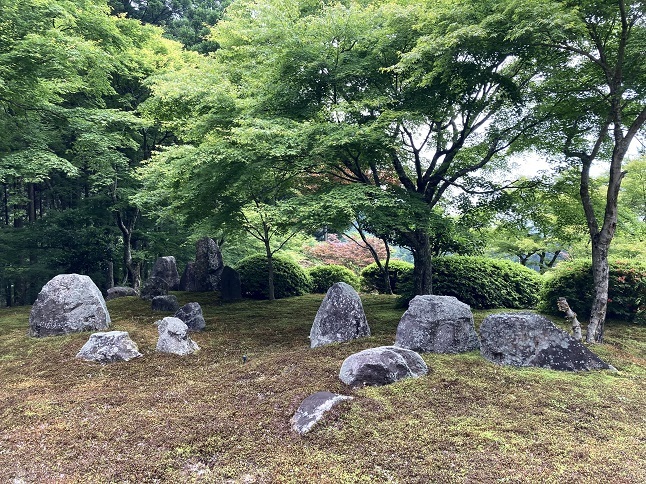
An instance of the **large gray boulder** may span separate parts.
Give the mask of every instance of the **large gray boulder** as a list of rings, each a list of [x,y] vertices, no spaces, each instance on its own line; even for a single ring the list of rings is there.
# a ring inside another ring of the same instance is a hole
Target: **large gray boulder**
[[[62,274],[51,279],[42,289],[32,307],[29,318],[30,328],[29,332],[31,336],[36,337],[52,336],[85,331],[107,330],[111,321],[104,299],[99,289],[88,276],[76,274]]]
[[[112,331],[108,332],[93,333],[75,357],[81,359],[88,361],[95,361],[103,364],[121,361],[128,361],[134,358],[142,356],[138,349],[137,345],[130,339],[128,332],[122,331]]]
[[[470,306],[451,296],[441,296],[426,295],[413,297],[408,309],[403,315],[397,328],[395,346],[410,349],[418,352],[449,353],[460,353],[470,351],[479,348],[479,343]]]
[[[198,345],[188,337],[188,326],[180,319],[173,317],[167,317],[162,320],[155,323],[158,327],[158,332],[159,336],[156,348],[158,352],[170,353],[182,356],[193,353],[199,350]]]
[[[152,269],[150,277],[155,280],[161,280],[165,282],[167,289],[173,291],[179,289],[180,279],[177,268],[176,261],[174,256],[166,256],[164,257],[159,257],[155,262]]]
[[[290,422],[294,431],[301,435],[308,433],[318,421],[320,421],[326,413],[341,402],[354,399],[353,397],[341,395],[325,391],[321,391],[307,397],[301,404],[292,418]]]
[[[197,241],[196,246],[196,258],[194,266],[195,280],[195,290],[200,292],[217,291],[220,289],[221,274],[223,269],[222,255],[219,247],[213,239],[209,238],[204,238]]]
[[[190,302],[178,309],[174,316],[175,317],[183,321],[187,326],[190,331],[202,331],[206,326],[201,307],[198,302]]]
[[[108,288],[107,293],[106,301],[124,297],[134,296],[138,296],[137,292],[134,288],[128,287],[116,286],[118,287]]]
[[[481,355],[487,359],[497,364],[523,367],[529,366],[546,368],[565,371],[581,371],[599,369],[613,369],[580,342],[572,338],[569,334],[557,327],[545,317],[535,314],[508,313],[491,315],[486,317],[480,327]]]
[[[169,288],[166,280],[156,277],[149,277],[144,284],[141,290],[140,298],[146,300],[152,301],[155,297],[167,295]]]
[[[359,295],[349,284],[339,282],[332,285],[328,291],[319,308],[313,323],[310,334],[311,346],[313,348],[336,342],[343,342],[370,335],[370,331]]]
[[[176,312],[179,308],[179,303],[175,295],[165,295],[161,296],[157,296],[152,299],[151,305],[151,309],[155,311]]]
[[[355,387],[365,385],[386,385],[404,378],[421,376],[427,374],[429,368],[419,354],[410,350],[393,346],[382,346],[361,351],[352,355],[345,359],[341,367],[339,377],[345,384]]]

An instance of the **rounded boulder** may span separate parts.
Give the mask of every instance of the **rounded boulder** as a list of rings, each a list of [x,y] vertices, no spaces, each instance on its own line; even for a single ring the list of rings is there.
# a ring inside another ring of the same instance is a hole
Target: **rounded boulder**
[[[61,274],[50,280],[41,290],[31,310],[29,318],[30,329],[30,336],[37,337],[53,336],[86,331],[102,331],[108,328],[111,321],[104,299],[99,289],[88,276],[76,274]]]

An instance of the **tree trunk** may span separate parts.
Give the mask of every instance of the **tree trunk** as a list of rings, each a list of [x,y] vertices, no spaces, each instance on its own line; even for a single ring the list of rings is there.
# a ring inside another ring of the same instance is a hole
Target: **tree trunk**
[[[603,327],[606,316],[608,300],[609,276],[608,251],[610,241],[603,243],[597,240],[601,237],[594,237],[592,243],[592,264],[594,288],[594,298],[589,323],[587,328],[586,343],[603,342]]]
[[[28,220],[30,224],[35,222],[36,218],[36,204],[35,187],[35,183],[27,183],[27,196],[28,194],[27,210]]]
[[[421,295],[432,294],[432,255],[430,237],[426,234],[418,232],[415,234],[416,246],[412,248],[414,263],[414,279],[415,295]]]
[[[267,237],[264,242],[266,251],[267,261],[268,283],[268,299],[271,301],[275,300],[274,274],[273,258],[273,254],[270,247]]]
[[[128,273],[128,279],[132,288],[138,292],[141,284],[141,269],[140,264],[133,261],[132,254],[132,233],[138,214],[138,209],[127,227],[124,222],[120,212],[119,211],[115,212],[117,224],[122,233],[124,252],[123,258],[126,269]]]
[[[107,289],[113,288],[114,286],[114,262],[110,259],[107,264]]]

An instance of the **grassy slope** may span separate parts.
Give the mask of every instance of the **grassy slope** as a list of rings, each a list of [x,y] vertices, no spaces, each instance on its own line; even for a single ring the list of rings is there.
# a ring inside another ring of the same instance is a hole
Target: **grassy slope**
[[[383,296],[365,296],[364,305],[374,334],[371,338],[311,350],[308,346],[309,329],[321,299],[320,295],[270,302],[243,302],[220,306],[210,303],[206,295],[178,294],[182,303],[195,299],[203,305],[208,330],[193,336],[202,349],[198,354],[184,358],[154,353],[157,335],[153,321],[160,318],[145,302],[131,298],[108,302],[114,329],[129,331],[145,357],[130,362],[103,366],[74,359],[89,334],[40,339],[26,337],[28,308],[0,310],[0,483],[18,478],[28,482],[330,482],[528,482],[646,482],[646,327],[611,325],[607,332],[607,344],[594,349],[621,372],[599,372],[571,374],[533,369],[502,368],[484,361],[477,352],[461,355],[423,355],[432,370],[429,376],[388,386],[350,391],[336,378],[342,361],[348,354],[373,346],[392,343],[401,311],[394,309],[394,299]],[[289,420],[303,398],[322,389],[356,396],[336,409],[311,434],[300,438],[290,431]],[[241,364],[241,354],[249,355],[249,363]]]

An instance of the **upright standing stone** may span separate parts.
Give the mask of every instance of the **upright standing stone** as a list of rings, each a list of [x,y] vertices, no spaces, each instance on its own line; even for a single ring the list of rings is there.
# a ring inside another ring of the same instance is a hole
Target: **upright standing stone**
[[[197,241],[196,246],[196,259],[194,268],[195,272],[196,291],[204,292],[211,291],[216,291],[220,289],[221,274],[223,269],[222,255],[219,247],[213,239],[209,238],[204,238]]]
[[[221,276],[221,287],[220,291],[222,300],[227,301],[239,300],[242,299],[240,274],[236,270],[226,265],[223,269]]]
[[[479,342],[474,326],[473,316],[468,305],[451,296],[438,296],[427,295],[414,297],[401,319],[397,329],[395,346],[410,349],[418,352],[451,353],[458,353],[470,351],[479,348]]]
[[[179,290],[182,291],[194,292],[197,291],[197,285],[195,271],[195,262],[189,261],[187,264],[180,280],[180,285]]]
[[[175,317],[183,321],[187,326],[190,331],[202,331],[205,327],[205,322],[201,307],[198,302],[190,302],[178,309],[174,316]]]
[[[480,327],[481,353],[484,358],[501,365],[539,367],[565,371],[581,371],[599,369],[613,369],[580,342],[556,326],[546,318],[537,314],[509,313],[491,315],[486,317]]]
[[[328,291],[320,306],[313,323],[310,334],[311,346],[312,348],[336,342],[343,342],[370,335],[370,331],[359,295],[349,284],[339,282],[332,285]]]
[[[180,319],[173,317],[167,317],[160,321],[157,321],[159,338],[157,343],[156,350],[160,352],[170,353],[182,356],[193,353],[199,350],[198,345],[188,337],[188,326]]]
[[[108,328],[111,321],[104,299],[99,289],[88,276],[76,274],[62,274],[53,278],[42,288],[31,310],[29,318],[31,336],[36,337],[52,336],[85,331],[104,330]]]
[[[158,280],[162,280],[167,284],[167,289],[173,291],[179,289],[180,278],[177,270],[176,261],[174,256],[167,256],[165,257],[159,257],[154,264],[151,274],[151,278]]]

